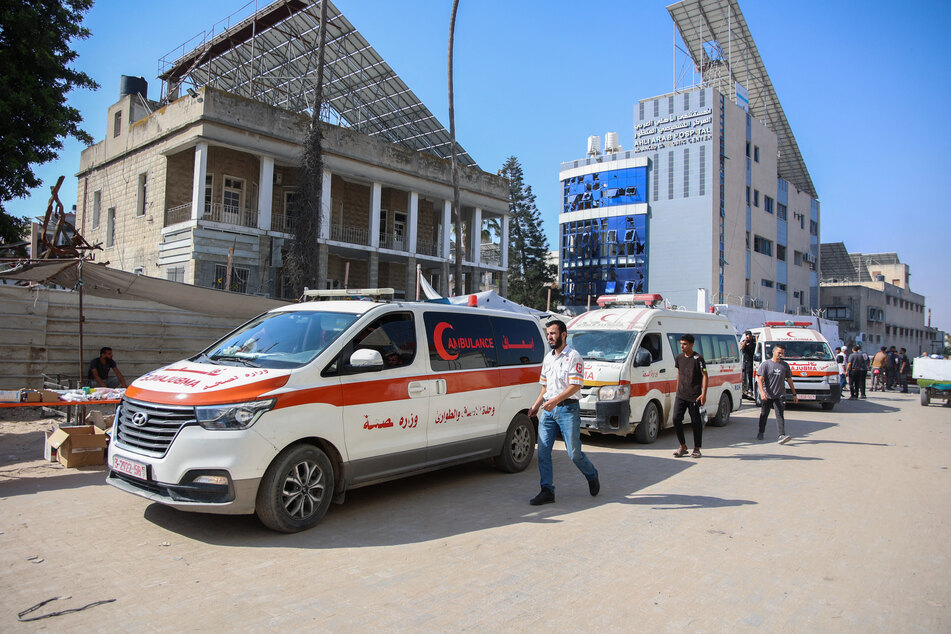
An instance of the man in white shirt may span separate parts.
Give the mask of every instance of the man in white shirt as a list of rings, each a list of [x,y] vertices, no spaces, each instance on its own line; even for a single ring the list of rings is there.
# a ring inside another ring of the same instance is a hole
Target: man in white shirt
[[[546,335],[551,351],[544,359],[540,378],[541,392],[529,412],[529,416],[535,416],[541,410],[538,431],[538,462],[542,489],[530,502],[531,506],[555,502],[552,460],[551,456],[553,443],[559,431],[564,439],[567,451],[572,460],[588,481],[590,495],[596,496],[601,488],[597,470],[581,449],[580,432],[580,406],[576,396],[583,384],[583,361],[581,355],[567,344],[567,329],[563,321],[555,320],[546,323]]]

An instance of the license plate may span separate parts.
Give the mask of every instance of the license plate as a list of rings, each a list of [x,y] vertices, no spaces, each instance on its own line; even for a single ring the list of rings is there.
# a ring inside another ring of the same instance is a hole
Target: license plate
[[[118,456],[113,456],[112,461],[112,469],[120,473],[144,480],[148,480],[148,465],[147,465]]]
[[[814,394],[799,394],[798,397],[799,400],[816,400],[816,395]]]

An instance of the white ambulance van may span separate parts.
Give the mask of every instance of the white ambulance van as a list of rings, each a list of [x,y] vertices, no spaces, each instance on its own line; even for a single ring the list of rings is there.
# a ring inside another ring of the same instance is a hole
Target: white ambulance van
[[[714,314],[669,310],[656,307],[664,300],[659,294],[603,296],[599,298],[600,309],[586,312],[568,323],[568,344],[578,350],[584,360],[584,384],[580,396],[582,430],[591,433],[623,435],[633,434],[635,440],[642,443],[653,443],[662,428],[672,425],[671,418],[679,374],[673,362],[680,351],[680,337],[687,332],[695,337],[694,349],[705,358],[708,370],[707,409],[710,413],[710,425],[721,426],[728,424],[731,413],[741,407],[742,371],[734,329],[726,317]]]
[[[253,319],[197,355],[141,376],[127,390],[118,410],[108,458],[110,485],[180,510],[230,514],[256,514],[267,527],[286,533],[310,528],[324,516],[332,500],[342,502],[346,490],[467,461],[490,458],[505,472],[525,470],[532,458],[536,439],[535,422],[526,415],[538,394],[541,363],[547,347],[540,321],[528,315],[434,303],[356,301],[309,302],[278,308]]]
[[[823,409],[832,410],[841,397],[841,386],[839,380],[838,367],[831,348],[823,335],[813,327],[812,322],[775,321],[764,323],[763,327],[750,329],[757,341],[754,356],[754,372],[758,371],[759,364],[765,359],[771,359],[774,345],[781,342],[785,347],[785,361],[789,364],[800,403],[814,402],[820,403]],[[755,392],[756,404],[760,404],[761,399],[758,388]]]

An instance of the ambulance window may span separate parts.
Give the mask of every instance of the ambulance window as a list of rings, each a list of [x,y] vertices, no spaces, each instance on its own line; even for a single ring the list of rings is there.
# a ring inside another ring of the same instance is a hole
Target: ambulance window
[[[698,351],[704,359],[706,363],[719,363],[719,357],[717,349],[715,344],[714,337],[710,335],[701,335],[696,337],[696,339],[699,349]]]
[[[639,346],[651,353],[652,363],[655,363],[662,360],[662,341],[660,333],[649,333],[644,336]]]
[[[546,346],[541,336],[539,328],[534,321],[496,317],[490,317],[495,339],[495,347],[498,353],[499,365],[504,366],[541,364]]]
[[[412,313],[390,313],[375,320],[361,329],[358,334],[345,345],[338,356],[323,372],[324,377],[342,374],[350,374],[360,370],[349,367],[349,359],[356,350],[369,349],[378,351],[383,359],[383,371],[394,369],[412,364],[416,350],[416,338]]]
[[[430,352],[429,357],[432,370],[437,372],[441,371],[475,369],[491,367],[496,367],[498,363],[493,331],[488,316],[469,313],[443,312],[427,312],[424,316],[424,320]]]

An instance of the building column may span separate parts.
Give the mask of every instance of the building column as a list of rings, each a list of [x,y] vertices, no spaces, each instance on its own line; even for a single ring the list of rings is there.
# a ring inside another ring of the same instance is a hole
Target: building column
[[[207,167],[208,145],[206,142],[199,142],[195,148],[195,155],[193,175],[193,184],[191,204],[191,220],[197,220],[202,217],[204,209],[204,200],[205,184],[207,173]]]
[[[449,280],[450,272],[450,263],[447,261],[443,261],[440,265],[440,278],[438,291],[442,296],[447,298],[451,296]]]
[[[369,253],[369,256],[367,278],[367,288],[377,288],[379,285],[379,252],[374,250]]]
[[[374,182],[371,189],[370,222],[370,246],[375,249],[379,248],[380,228],[380,217],[382,188],[382,184],[378,182]],[[372,275],[376,275],[375,271]]]
[[[330,170],[324,169],[322,175],[322,179],[320,219],[320,229],[318,238],[326,240],[330,238],[330,231],[332,203],[332,174]]]
[[[412,301],[417,299],[416,295],[417,283],[417,259],[412,254],[406,261],[405,299]]]
[[[266,156],[259,156],[260,168],[257,205],[258,209],[258,214],[257,227],[268,232],[271,228],[274,171],[274,158]]]
[[[440,256],[448,261],[451,260],[451,240],[452,218],[451,214],[452,208],[452,201],[445,200],[442,217],[442,246]],[[448,296],[444,292],[443,296]]]
[[[412,191],[409,194],[409,199],[408,230],[406,250],[411,254],[415,255],[417,251],[418,231],[418,206],[419,196],[418,192]],[[415,280],[415,263],[414,265],[413,277]],[[415,256],[411,259],[415,260]]]
[[[471,260],[476,268],[480,268],[481,264],[482,214],[482,209],[475,206],[473,214],[471,228],[472,243],[471,250]],[[481,284],[476,285],[481,287]]]
[[[507,286],[508,264],[509,246],[508,248],[510,216],[506,214],[502,216],[502,223],[500,243],[500,249],[501,265],[504,270],[500,273],[499,288],[499,294],[503,297],[507,297]]]

